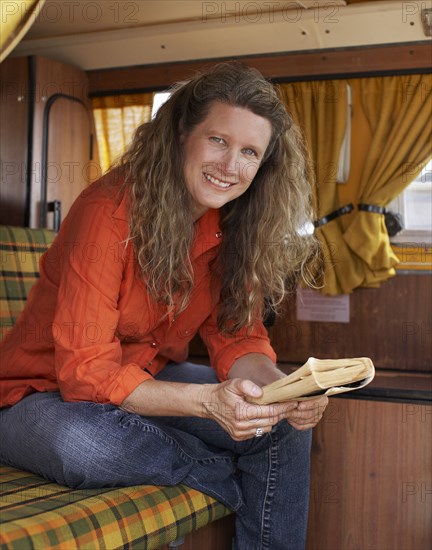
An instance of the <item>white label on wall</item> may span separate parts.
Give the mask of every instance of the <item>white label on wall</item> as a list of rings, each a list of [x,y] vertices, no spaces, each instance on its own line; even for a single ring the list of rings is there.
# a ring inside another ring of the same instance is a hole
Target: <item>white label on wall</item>
[[[297,319],[301,321],[324,321],[331,322],[348,323],[350,319],[350,306],[349,295],[325,296],[314,290],[301,288],[297,288]]]

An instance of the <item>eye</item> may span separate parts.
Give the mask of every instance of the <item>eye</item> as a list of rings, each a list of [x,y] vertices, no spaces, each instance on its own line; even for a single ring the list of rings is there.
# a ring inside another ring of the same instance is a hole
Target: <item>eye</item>
[[[245,148],[247,149],[243,149],[243,151],[246,155],[253,156],[257,157],[258,156],[256,151],[250,148]]]
[[[218,143],[223,144],[224,142],[223,138],[221,138],[216,136],[212,136],[211,135],[210,140],[216,143]]]

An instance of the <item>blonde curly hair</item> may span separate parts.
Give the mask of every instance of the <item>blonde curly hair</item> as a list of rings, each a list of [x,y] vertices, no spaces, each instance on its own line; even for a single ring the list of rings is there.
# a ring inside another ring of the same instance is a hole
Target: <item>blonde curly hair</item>
[[[159,110],[154,119],[138,128],[131,146],[121,159],[120,165],[126,176],[125,180],[131,196],[130,231],[139,268],[151,294],[156,300],[169,306],[181,295],[180,312],[187,306],[194,279],[190,255],[194,234],[191,199],[184,180],[182,148],[180,142],[180,128],[186,134],[205,119],[214,101],[243,108],[270,121],[272,129],[271,139],[259,169],[252,183],[245,193],[222,207],[220,226],[224,236],[220,251],[213,267],[213,273],[221,283],[218,328],[232,334],[263,316],[263,307],[273,310],[281,303],[291,284],[299,279],[310,280],[309,260],[317,254],[317,239],[299,230],[314,219],[311,196],[311,173],[302,137],[280,99],[276,90],[258,71],[236,62],[219,64],[187,81],[174,85],[169,99]]]

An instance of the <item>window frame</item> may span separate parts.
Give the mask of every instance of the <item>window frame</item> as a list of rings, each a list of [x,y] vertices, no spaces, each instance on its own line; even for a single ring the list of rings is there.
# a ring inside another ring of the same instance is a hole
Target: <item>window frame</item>
[[[407,227],[403,229],[396,235],[390,238],[391,244],[396,246],[401,245],[405,246],[411,243],[415,246],[421,245],[430,246],[432,245],[432,191],[430,196],[431,214],[431,229],[414,229]],[[417,191],[420,193],[424,193],[422,188],[415,189],[415,187],[419,187],[418,183],[423,178],[426,173],[430,173],[432,166],[432,159],[426,163],[426,164],[421,173],[410,183],[408,187],[393,200],[389,204],[386,208],[386,210],[398,213],[402,216],[404,223],[406,222],[405,194],[409,191]]]

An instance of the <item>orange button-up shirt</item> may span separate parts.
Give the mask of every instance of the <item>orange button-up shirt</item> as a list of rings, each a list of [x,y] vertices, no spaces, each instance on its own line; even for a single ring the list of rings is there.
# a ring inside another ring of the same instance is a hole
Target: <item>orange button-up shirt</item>
[[[170,361],[181,362],[188,357],[188,344],[198,330],[207,347],[211,363],[221,381],[225,380],[228,372],[236,359],[250,352],[263,353],[275,361],[276,357],[262,323],[257,322],[252,329],[240,331],[233,337],[220,334],[217,327],[219,289],[211,275],[210,262],[216,256],[223,237],[219,228],[219,210],[210,210],[196,222],[196,235],[191,255],[194,273],[194,286],[188,307],[178,315],[152,300],[135,268],[133,245],[129,239],[127,194],[118,195],[119,186],[106,185],[103,179],[84,191],[75,202],[62,224],[59,234],[40,262],[40,279],[31,290],[26,308],[2,344],[0,406],[11,405],[33,391],[60,391],[64,400],[120,404],[139,384],[153,377]]]

